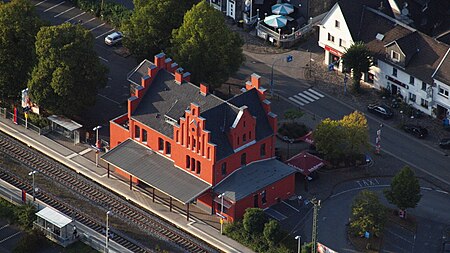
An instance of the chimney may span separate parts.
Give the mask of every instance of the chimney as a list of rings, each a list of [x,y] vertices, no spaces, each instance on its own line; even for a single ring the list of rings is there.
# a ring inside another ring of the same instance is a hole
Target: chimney
[[[156,55],[155,54],[154,60],[154,64],[158,67],[156,68],[161,69],[165,68],[165,55],[164,53],[160,53]]]
[[[170,71],[170,67],[172,63],[172,59],[171,58],[167,58],[166,60],[165,58],[165,69],[169,71]]]
[[[261,76],[257,75],[259,74],[253,73],[251,76],[251,80],[252,86],[256,88],[256,89],[260,89],[260,82]]]
[[[143,86],[137,86],[135,90],[135,97],[138,97],[136,98],[141,99],[143,97],[144,93],[145,90]]]
[[[190,82],[191,73],[190,72],[186,72],[184,73],[183,74],[183,80],[187,82]]]
[[[182,68],[178,68],[175,72],[174,74],[175,76],[175,81],[177,84],[181,84],[183,81],[183,70]]]
[[[149,76],[153,78],[156,76],[158,69],[156,65],[151,64],[148,68],[148,73],[147,71],[148,76]]]
[[[141,80],[141,85],[144,89],[150,86],[150,76],[148,75],[146,75],[142,77]]]
[[[128,99],[128,119],[131,119],[131,115],[134,110],[136,109],[138,100],[137,97],[133,96],[129,98]]]
[[[209,93],[209,89],[208,85],[204,84],[205,83],[200,83],[200,91],[201,95],[205,96]]]
[[[174,74],[175,72],[178,68],[178,64],[175,62],[174,62],[170,64],[168,68],[168,71]]]

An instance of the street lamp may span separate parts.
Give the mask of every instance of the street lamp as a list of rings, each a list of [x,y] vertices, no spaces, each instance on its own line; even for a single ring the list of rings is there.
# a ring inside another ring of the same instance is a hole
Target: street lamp
[[[400,111],[401,117],[401,124],[404,125],[404,115],[402,110]]]
[[[97,150],[96,151],[96,167],[98,167],[98,160],[99,154],[99,150],[101,146],[99,142],[98,131],[98,130],[102,128],[102,127],[103,126],[99,125],[95,127],[94,126],[93,131],[96,131],[96,139],[95,146]]]
[[[218,195],[218,198],[222,199],[221,200],[221,216],[223,213],[224,197],[225,193],[221,193],[223,194]],[[219,218],[221,219],[220,226],[221,224],[220,229],[220,233],[223,234],[223,218],[221,217]]]
[[[32,190],[33,197],[33,201],[35,201],[35,175],[38,171],[36,170],[31,171],[28,175],[31,176],[32,176],[32,185],[33,189]]]
[[[106,214],[106,226],[105,243],[105,253],[108,253],[109,251],[109,215],[113,213],[111,211],[107,211]]]
[[[298,240],[298,253],[301,253],[301,236],[296,236],[295,239]]]
[[[286,57],[278,58],[273,61],[271,68],[271,74],[270,85],[271,93],[271,97],[273,97],[273,83],[274,67],[275,63],[279,60],[286,59],[286,63],[287,61],[288,63],[292,61],[293,61],[293,56],[291,55],[287,55]]]

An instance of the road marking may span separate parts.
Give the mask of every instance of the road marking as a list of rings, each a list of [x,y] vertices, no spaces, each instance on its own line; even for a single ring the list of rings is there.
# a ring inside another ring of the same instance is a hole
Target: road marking
[[[360,187],[364,187],[371,186],[379,185],[379,184],[378,180],[374,178],[375,179],[369,179],[357,180],[356,182]]]
[[[36,4],[34,5],[36,6],[41,5],[41,4],[46,2],[49,0],[45,0],[40,2]]]
[[[434,189],[427,187],[426,187],[419,187],[424,190],[429,190],[430,191]]]
[[[409,244],[413,244],[413,242],[412,242],[400,235],[391,231],[388,229],[387,228],[387,232],[388,232],[396,236],[409,243]]]
[[[120,103],[105,96],[100,94],[97,94],[97,95],[106,99],[110,101],[119,105],[120,105]]]
[[[293,97],[298,100],[305,104],[311,103],[309,101],[304,99],[301,97],[297,95],[294,95]]]
[[[112,29],[99,35],[94,38],[97,39],[109,33],[110,33],[116,29]]]
[[[314,99],[313,99],[302,93],[297,94],[305,99],[311,101],[309,102],[313,102],[316,100]]]
[[[96,29],[105,25],[107,23],[102,23],[104,24],[101,24],[93,28],[89,29],[89,31],[92,31]]]
[[[87,12],[83,12],[65,21],[66,22],[68,22],[76,18],[85,14]]]
[[[71,159],[74,157],[78,156],[79,155],[77,153],[73,153],[69,155],[64,158]]]
[[[335,194],[329,197],[332,198],[333,198],[346,193],[349,192],[353,191],[360,190],[368,188],[381,188],[390,187],[390,185],[376,185],[372,186],[364,187],[359,187],[351,189],[346,190]]]
[[[293,209],[298,212],[301,212],[299,210],[288,203],[284,201],[281,201],[289,207]]]
[[[5,238],[2,240],[1,239],[0,243],[6,242],[4,241],[8,240],[13,237],[21,233],[21,231],[20,231],[18,232],[17,232],[14,234]]]
[[[437,192],[447,194],[448,196],[449,193],[445,191],[441,190],[436,190]]]
[[[75,8],[76,7],[71,7],[73,8],[70,8],[54,16],[55,17],[57,17]]]
[[[90,148],[88,148],[78,153],[79,155],[83,155],[93,150]]]
[[[293,97],[289,97],[288,99],[295,103],[300,105],[301,106],[305,105],[301,102],[297,100]]]
[[[1,230],[5,228],[10,226],[10,224],[5,224],[7,225],[2,226],[0,229]]]
[[[88,23],[96,19],[95,17],[88,20],[89,21],[84,22],[84,24]]]
[[[310,89],[307,90],[322,98],[324,97],[324,95],[310,88]]]
[[[279,221],[283,220],[287,218],[288,217],[283,214],[279,212],[274,209],[270,208],[271,209],[265,210],[265,211],[268,215]]]
[[[42,12],[44,12],[44,13],[61,5],[66,2],[64,1],[63,1],[59,3],[51,7],[50,7]]]
[[[98,58],[106,62],[108,62],[110,61],[100,56],[98,56]]]
[[[306,90],[302,92],[310,97],[315,98],[313,99],[317,100],[321,98],[317,96],[311,92],[310,92],[307,90]]]

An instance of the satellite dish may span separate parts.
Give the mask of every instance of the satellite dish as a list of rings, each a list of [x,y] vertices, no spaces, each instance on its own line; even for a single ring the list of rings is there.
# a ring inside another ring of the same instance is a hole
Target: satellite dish
[[[245,3],[246,6],[250,6],[251,4],[251,0],[246,0]]]
[[[406,16],[410,15],[409,14],[409,10],[407,8],[403,8],[401,11],[401,15]]]

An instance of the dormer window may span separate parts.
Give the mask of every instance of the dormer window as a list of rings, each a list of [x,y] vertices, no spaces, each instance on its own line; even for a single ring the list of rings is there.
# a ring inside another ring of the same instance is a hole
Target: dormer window
[[[400,60],[400,54],[394,51],[391,51],[391,59],[395,62],[399,62]]]
[[[335,20],[335,26],[336,28],[340,28],[340,22],[337,20]]]

